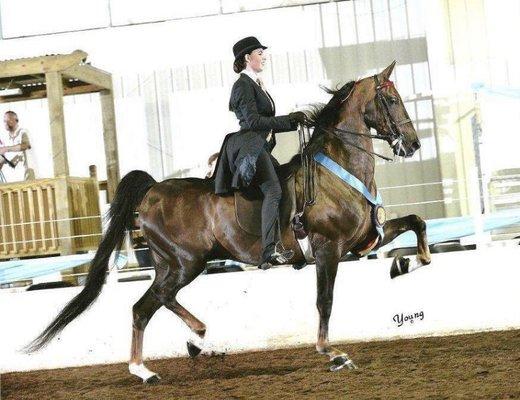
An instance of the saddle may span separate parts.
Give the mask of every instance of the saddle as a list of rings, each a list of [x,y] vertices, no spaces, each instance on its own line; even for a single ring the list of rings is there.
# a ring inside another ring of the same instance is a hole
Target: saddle
[[[261,208],[263,196],[259,188],[255,187],[250,187],[240,191],[236,191],[234,194],[236,220],[241,229],[249,234],[261,237]],[[296,168],[288,163],[277,167],[276,170],[282,190],[282,199],[280,205],[280,228],[282,232],[290,226],[292,219],[296,212],[295,175]]]

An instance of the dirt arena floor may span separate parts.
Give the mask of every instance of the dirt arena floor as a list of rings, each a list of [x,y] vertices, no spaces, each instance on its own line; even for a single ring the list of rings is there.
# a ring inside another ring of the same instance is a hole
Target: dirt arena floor
[[[520,399],[520,330],[445,337],[349,344],[340,347],[348,352],[360,368],[355,371],[328,372],[324,358],[316,353],[313,347],[222,356],[205,356],[192,360],[186,358],[149,361],[147,366],[160,374],[163,379],[158,385],[145,386],[136,378],[129,375],[126,364],[5,374],[1,378],[1,400],[20,399],[35,400],[52,399],[151,399],[373,399]]]

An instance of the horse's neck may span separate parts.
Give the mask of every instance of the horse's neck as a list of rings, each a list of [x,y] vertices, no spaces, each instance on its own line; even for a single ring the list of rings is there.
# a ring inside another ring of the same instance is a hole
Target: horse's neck
[[[338,138],[328,143],[328,151],[342,167],[354,175],[364,183],[371,190],[374,183],[375,159],[368,152],[373,152],[373,146],[371,138],[361,136],[344,134],[344,138]],[[362,118],[362,115],[353,113],[346,120],[339,123],[336,127],[343,130],[362,133],[370,133]],[[362,151],[354,146],[364,148],[367,151]],[[347,141],[355,146],[348,145],[342,142]]]

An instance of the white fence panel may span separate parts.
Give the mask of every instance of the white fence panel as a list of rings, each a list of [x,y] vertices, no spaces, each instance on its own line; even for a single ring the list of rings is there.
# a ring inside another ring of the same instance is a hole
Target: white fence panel
[[[518,290],[520,246],[433,255],[433,264],[393,280],[389,278],[390,259],[384,259],[344,263],[340,266],[335,287],[335,297],[330,327],[331,341],[353,341],[450,334],[495,329],[520,328],[520,294]],[[180,292],[179,301],[208,325],[206,351],[233,352],[280,348],[315,343],[318,317],[315,305],[315,266],[299,271],[288,268],[202,276]],[[0,372],[76,366],[127,361],[130,349],[132,304],[143,294],[150,282],[106,285],[100,298],[89,311],[72,323],[59,337],[40,353],[26,355],[17,351],[36,336],[79,289],[60,289],[18,293],[0,293],[4,325],[0,345]],[[176,316],[163,308],[153,318],[145,333],[144,355],[151,358],[186,356],[185,343],[191,333]]]

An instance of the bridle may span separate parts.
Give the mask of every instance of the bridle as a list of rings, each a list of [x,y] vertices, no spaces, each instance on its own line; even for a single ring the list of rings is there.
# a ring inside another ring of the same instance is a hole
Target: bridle
[[[316,123],[306,124],[307,127],[311,127],[318,128],[323,131],[332,134],[346,134],[354,136],[368,137],[372,139],[378,139],[387,141],[397,154],[404,149],[402,144],[404,136],[400,128],[401,126],[413,122],[408,118],[396,121],[390,112],[390,107],[387,100],[383,94],[382,89],[394,86],[393,82],[389,80],[380,83],[377,75],[373,75],[376,87],[375,86],[376,94],[375,99],[376,107],[381,110],[386,126],[390,131],[389,135],[373,134],[346,130],[335,127],[329,128]],[[387,161],[393,161],[393,159],[365,149],[350,142],[345,143],[367,153],[381,158]],[[342,103],[349,98],[354,88],[342,101]]]
[[[394,149],[404,150],[402,144],[404,136],[400,128],[401,126],[413,122],[408,118],[398,121],[395,120],[390,112],[388,101],[382,93],[382,89],[388,87],[393,87],[394,85],[392,81],[388,80],[380,84],[377,75],[373,76],[376,86],[376,106],[382,109],[382,113],[387,127],[390,131],[390,146]]]

